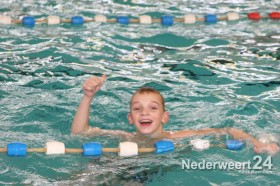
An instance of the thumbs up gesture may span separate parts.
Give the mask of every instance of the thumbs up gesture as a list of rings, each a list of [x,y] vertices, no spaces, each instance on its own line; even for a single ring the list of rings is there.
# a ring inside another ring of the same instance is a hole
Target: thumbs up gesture
[[[106,75],[104,74],[103,73],[102,77],[98,77],[94,76],[87,79],[85,81],[82,86],[82,87],[84,94],[85,95],[89,97],[90,98],[92,98],[95,94],[96,92],[100,90],[101,86],[102,86],[106,79]]]

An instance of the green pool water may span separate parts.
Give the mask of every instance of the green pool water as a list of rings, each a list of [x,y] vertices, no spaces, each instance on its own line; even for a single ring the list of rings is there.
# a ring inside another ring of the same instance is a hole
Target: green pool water
[[[91,107],[90,125],[106,129],[124,130],[131,132],[135,130],[127,121],[130,97],[135,90],[143,86],[150,86],[160,91],[165,98],[170,117],[168,124],[164,126],[165,130],[199,129],[206,128],[233,127],[241,129],[257,137],[264,134],[279,137],[280,101],[280,44],[279,21],[264,19],[257,21],[243,20],[228,22],[223,21],[213,24],[198,23],[190,25],[179,23],[166,27],[156,23],[149,25],[136,24],[126,25],[103,23],[87,23],[81,26],[72,26],[66,23],[54,26],[41,24],[29,29],[20,25],[0,26],[0,147],[5,148],[7,144],[16,141],[25,143],[28,148],[43,148],[47,141],[55,140],[65,143],[66,148],[81,148],[83,143],[94,141],[101,142],[103,147],[117,147],[120,139],[109,136],[100,136],[92,137],[71,135],[71,123],[82,96],[81,85],[86,78],[95,75],[107,74],[108,78],[105,84],[96,96]],[[188,145],[192,138],[176,141],[186,146],[169,153],[159,155],[151,153],[128,158],[123,158],[111,152],[96,158],[84,157],[80,154],[71,154],[48,156],[42,153],[28,153],[26,157],[9,157],[4,153],[0,153],[0,185],[160,185],[279,185],[279,172],[280,158],[279,153],[272,157],[273,170],[247,171],[213,169],[209,170],[195,169],[182,169],[182,160],[197,162],[248,162],[257,163],[253,160],[256,155],[249,143],[241,151],[231,151],[224,148],[214,147],[204,151],[195,151]],[[18,1],[8,0],[1,5],[0,14],[9,15],[15,19],[28,15],[33,15],[37,18],[43,18],[49,15],[58,15],[62,18],[69,18],[75,15],[91,17],[97,14],[104,14],[110,17],[121,15],[128,15],[135,17],[143,13],[157,17],[168,14],[179,17],[191,12],[199,16],[211,13],[221,15],[231,11],[237,11],[244,17],[248,12],[257,11],[265,14],[277,10],[277,1],[265,1],[260,5],[255,1],[246,2],[240,1],[226,2],[214,1],[210,3],[203,1],[96,1]],[[220,144],[230,137],[204,136],[214,144]],[[270,156],[261,154],[262,164]]]

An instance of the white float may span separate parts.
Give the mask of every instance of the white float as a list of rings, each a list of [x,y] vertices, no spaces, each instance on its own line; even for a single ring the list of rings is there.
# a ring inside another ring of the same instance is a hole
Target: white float
[[[188,14],[184,16],[184,23],[188,24],[192,24],[196,22],[196,18],[194,14]]]
[[[1,15],[0,16],[0,24],[11,24],[12,22],[11,18],[9,16]]]
[[[138,155],[138,147],[137,143],[129,142],[121,142],[120,144],[119,142],[119,147],[120,151],[119,152],[119,156],[121,156],[125,157]]]
[[[103,15],[97,15],[94,17],[95,21],[96,22],[107,22],[107,17]]]
[[[194,148],[196,150],[204,150],[209,148],[210,146],[210,142],[209,140],[195,139],[196,140],[191,140],[190,143]]]
[[[240,17],[238,13],[233,12],[229,12],[228,14],[227,12],[227,16],[228,20],[232,20],[230,21],[235,20],[241,19],[240,18]]]
[[[45,146],[46,150],[46,154],[48,155],[59,154],[65,154],[65,147],[64,143],[56,141],[50,141],[52,142],[47,142]]]
[[[152,19],[151,16],[147,15],[141,15],[143,16],[139,16],[139,20],[140,24],[151,24],[152,23]]]
[[[52,15],[50,15],[49,17],[48,15],[47,23],[50,25],[56,24],[60,24],[60,17]]]

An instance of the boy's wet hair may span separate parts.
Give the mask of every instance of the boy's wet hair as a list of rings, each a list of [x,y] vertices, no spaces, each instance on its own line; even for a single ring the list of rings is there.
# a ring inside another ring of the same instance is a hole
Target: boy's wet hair
[[[159,95],[160,97],[164,112],[165,110],[165,102],[163,97],[160,92],[150,87],[142,87],[135,92],[134,93],[131,98],[130,105],[132,104],[131,102],[133,98],[136,94],[149,94],[151,93]]]

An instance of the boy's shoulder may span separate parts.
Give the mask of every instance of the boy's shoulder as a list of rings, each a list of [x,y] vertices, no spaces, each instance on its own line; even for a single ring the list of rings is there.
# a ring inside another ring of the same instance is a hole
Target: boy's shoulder
[[[98,127],[94,127],[88,126],[83,132],[82,134],[88,136],[101,136],[106,135],[111,136],[115,136],[123,138],[127,138],[128,139],[134,136],[136,134],[128,132],[121,130],[112,130],[102,129]]]

